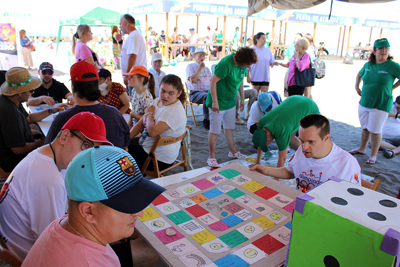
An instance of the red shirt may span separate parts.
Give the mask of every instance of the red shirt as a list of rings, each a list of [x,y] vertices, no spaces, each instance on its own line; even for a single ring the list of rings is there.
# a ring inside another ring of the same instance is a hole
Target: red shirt
[[[112,106],[118,109],[119,110],[123,105],[119,98],[122,93],[127,92],[126,88],[121,85],[120,83],[116,83],[112,82],[112,86],[110,91],[104,96],[100,96],[99,100],[98,101],[104,104]],[[124,113],[129,114],[130,114],[131,110],[130,108]]]

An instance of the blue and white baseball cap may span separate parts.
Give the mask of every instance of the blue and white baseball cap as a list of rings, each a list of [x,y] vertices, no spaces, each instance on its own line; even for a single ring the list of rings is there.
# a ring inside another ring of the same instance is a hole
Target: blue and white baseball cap
[[[261,111],[265,113],[267,110],[272,108],[272,102],[270,94],[267,92],[260,92],[257,99],[259,107],[260,107]]]
[[[154,183],[143,177],[133,157],[127,152],[121,148],[108,146],[95,146],[95,147],[85,150],[75,156],[68,166],[65,176],[65,185],[67,193],[69,199],[76,201],[83,201],[90,202],[99,201],[109,207],[120,212],[131,214],[138,213],[144,209],[157,197],[166,189]]]

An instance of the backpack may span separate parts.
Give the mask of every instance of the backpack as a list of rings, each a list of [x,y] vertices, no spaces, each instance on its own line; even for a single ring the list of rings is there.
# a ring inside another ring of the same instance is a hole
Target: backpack
[[[316,69],[316,77],[317,79],[321,79],[325,76],[326,72],[326,67],[325,62],[321,59],[317,57],[317,59],[316,57],[313,65],[312,68]]]

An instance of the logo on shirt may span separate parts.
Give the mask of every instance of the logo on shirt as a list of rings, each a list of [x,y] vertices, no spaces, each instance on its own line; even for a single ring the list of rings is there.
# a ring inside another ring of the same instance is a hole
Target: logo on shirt
[[[319,174],[314,174],[312,169],[310,172],[308,173],[305,171],[302,172],[296,180],[297,185],[296,188],[304,193],[316,187],[321,183],[322,175],[324,173],[320,172]]]
[[[131,175],[135,174],[135,170],[134,165],[127,156],[124,157],[116,161],[120,166],[123,173],[130,176]]]
[[[383,70],[379,70],[381,71],[378,71],[378,73],[387,74],[389,73]]]

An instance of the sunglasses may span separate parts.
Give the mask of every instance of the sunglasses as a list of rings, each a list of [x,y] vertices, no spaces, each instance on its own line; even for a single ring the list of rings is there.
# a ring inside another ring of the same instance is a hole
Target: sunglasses
[[[390,49],[390,47],[383,47],[381,48],[376,49],[379,50],[385,50],[389,51]]]
[[[43,70],[41,71],[43,75],[53,75],[54,71],[53,73],[53,70]]]

